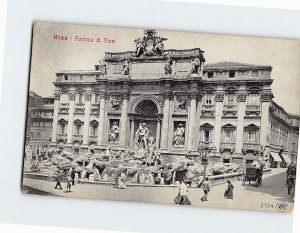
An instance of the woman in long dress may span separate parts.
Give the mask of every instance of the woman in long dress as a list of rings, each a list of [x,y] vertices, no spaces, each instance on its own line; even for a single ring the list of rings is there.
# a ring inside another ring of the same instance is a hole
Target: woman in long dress
[[[191,205],[191,203],[187,196],[187,191],[188,193],[186,182],[185,184],[185,180],[182,180],[180,185],[179,188],[179,192],[177,196],[174,200],[175,203],[181,205]]]
[[[228,185],[226,190],[224,194],[224,197],[227,199],[233,199],[233,191],[234,187],[231,182],[230,180],[227,180]]]

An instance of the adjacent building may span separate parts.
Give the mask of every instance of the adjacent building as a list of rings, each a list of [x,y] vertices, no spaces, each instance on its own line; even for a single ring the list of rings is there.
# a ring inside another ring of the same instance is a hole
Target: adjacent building
[[[38,95],[34,92],[30,92],[28,102],[27,122],[26,133],[26,145],[31,147],[32,152],[32,156],[35,157],[40,155],[47,150],[51,142],[53,122],[54,106],[54,97],[42,97]]]
[[[188,153],[199,156],[199,151],[204,149],[215,159],[225,162],[245,162],[249,163],[262,154],[266,156],[280,152],[287,155],[294,162],[296,157],[299,127],[299,117],[287,114],[283,109],[272,101],[273,95],[271,89],[272,80],[271,76],[272,66],[266,66],[233,62],[223,62],[212,64],[205,64],[204,52],[199,48],[177,50],[173,49],[165,50],[163,42],[168,39],[158,36],[155,30],[145,30],[144,37],[135,39],[136,47],[135,51],[131,51],[115,53],[106,52],[103,61],[95,66],[95,70],[85,71],[64,71],[56,73],[54,100],[54,108],[52,138],[52,147],[62,147],[76,154],[84,153],[90,150],[100,152],[110,146],[114,149],[121,150],[152,146],[164,156],[169,157]],[[284,117],[277,116],[275,109],[280,109]],[[280,121],[280,132],[275,127]]]

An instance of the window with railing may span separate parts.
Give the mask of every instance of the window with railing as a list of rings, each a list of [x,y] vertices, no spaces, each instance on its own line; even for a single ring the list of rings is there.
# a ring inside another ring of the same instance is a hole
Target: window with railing
[[[209,124],[205,123],[207,124],[202,125],[200,128],[200,144],[204,144],[208,147],[212,147],[213,137],[213,126]]]
[[[230,143],[235,143],[235,127],[229,124],[222,127],[222,143],[227,143],[232,144]]]
[[[97,136],[98,132],[98,122],[95,120],[94,120],[90,122],[90,136],[94,137]]]
[[[236,105],[235,94],[227,94],[226,97],[226,105],[231,106],[232,106]]]
[[[253,144],[259,144],[259,128],[256,126],[252,124],[253,125],[248,125],[250,126],[245,127],[244,132],[244,143]]]
[[[207,105],[213,105],[214,104],[213,101],[213,94],[207,94],[205,95],[204,104]]]
[[[59,134],[66,134],[67,125],[67,121],[63,119],[60,119],[58,122],[58,130]]]
[[[259,106],[260,104],[260,95],[257,93],[250,93],[247,98],[247,105],[252,106]]]
[[[82,128],[83,122],[80,120],[75,120],[74,123],[74,135],[82,135]]]
[[[84,103],[84,93],[83,92],[79,92],[78,94],[77,92],[76,99],[76,103],[80,104]]]

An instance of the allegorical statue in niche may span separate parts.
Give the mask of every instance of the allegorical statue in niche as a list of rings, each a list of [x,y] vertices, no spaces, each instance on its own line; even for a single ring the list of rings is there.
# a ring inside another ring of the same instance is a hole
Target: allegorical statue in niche
[[[172,66],[173,62],[168,56],[167,59],[164,64],[165,75],[171,75],[172,73]]]
[[[113,122],[112,126],[109,133],[109,142],[117,143],[119,139],[119,129],[118,122]]]
[[[192,61],[192,65],[191,74],[195,74],[199,75],[201,63],[199,59],[200,58],[196,58]]]
[[[178,111],[185,111],[187,110],[186,106],[187,108],[187,102],[185,98],[183,97],[177,97],[177,100],[175,106],[175,110]]]
[[[116,97],[112,96],[111,99],[110,104],[111,102],[111,108],[116,111],[119,110],[120,110],[120,105],[119,101]]]
[[[99,64],[99,66],[100,76],[104,76],[107,75],[107,67],[106,63],[102,60],[102,62],[100,59]]]
[[[177,129],[175,131],[173,137],[173,145],[176,147],[180,147],[184,145],[185,137],[185,127],[184,129],[183,124],[179,124]]]
[[[136,133],[137,139],[137,141],[138,147],[143,146],[144,149],[148,149],[149,135],[149,131],[147,127],[146,128],[146,123],[142,123],[140,127],[139,128]]]
[[[129,62],[125,60],[123,64],[122,74],[125,75],[129,75]]]

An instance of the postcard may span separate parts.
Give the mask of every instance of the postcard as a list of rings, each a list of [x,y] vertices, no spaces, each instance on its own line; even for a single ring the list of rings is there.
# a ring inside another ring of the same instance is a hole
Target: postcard
[[[29,85],[22,187],[24,193],[30,194],[65,197],[154,203],[161,204],[285,212],[292,211],[294,202],[300,115],[299,100],[300,94],[300,41],[289,39],[252,37],[163,30],[81,25],[46,22],[35,22],[33,28],[31,65]]]

